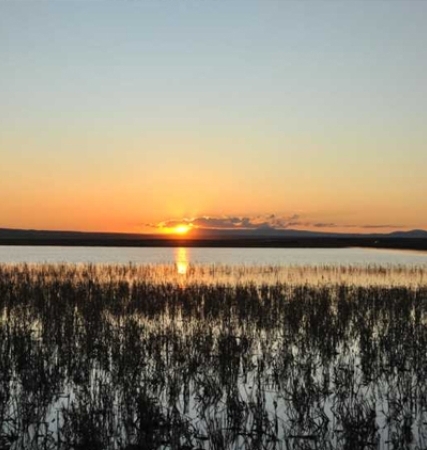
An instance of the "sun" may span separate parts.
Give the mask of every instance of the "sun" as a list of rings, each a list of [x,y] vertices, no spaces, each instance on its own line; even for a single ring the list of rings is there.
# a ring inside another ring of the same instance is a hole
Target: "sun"
[[[158,228],[160,233],[172,236],[174,235],[177,236],[183,236],[187,234],[194,228],[193,224],[189,223],[181,222],[180,224],[179,222],[175,225],[166,226],[168,225],[166,224],[159,224]]]
[[[187,234],[191,228],[189,225],[184,224],[180,224],[176,226],[172,229],[172,231],[173,233],[181,235]]]

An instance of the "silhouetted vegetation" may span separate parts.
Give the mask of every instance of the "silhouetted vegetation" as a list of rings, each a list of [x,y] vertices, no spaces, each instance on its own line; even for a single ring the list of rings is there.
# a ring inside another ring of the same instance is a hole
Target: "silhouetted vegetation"
[[[301,268],[189,267],[186,275],[178,276],[173,266],[134,266],[0,265],[0,449],[267,449],[426,449],[427,441],[427,268],[405,267],[390,268],[323,267]]]

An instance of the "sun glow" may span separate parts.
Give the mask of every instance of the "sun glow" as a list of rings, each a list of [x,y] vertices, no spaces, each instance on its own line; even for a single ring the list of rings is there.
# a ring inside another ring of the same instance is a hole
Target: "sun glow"
[[[187,223],[183,222],[182,223],[178,223],[174,225],[168,226],[166,225],[168,224],[159,224],[158,227],[158,231],[163,234],[170,235],[171,238],[173,235],[178,236],[182,236],[187,234],[191,231],[192,231],[194,227],[191,223]]]
[[[189,225],[184,224],[180,224],[173,228],[172,231],[173,233],[182,235],[188,233],[191,228]]]
[[[175,260],[177,272],[180,275],[186,275],[187,273],[189,262],[189,257],[188,252],[186,248],[180,247],[175,252]]]

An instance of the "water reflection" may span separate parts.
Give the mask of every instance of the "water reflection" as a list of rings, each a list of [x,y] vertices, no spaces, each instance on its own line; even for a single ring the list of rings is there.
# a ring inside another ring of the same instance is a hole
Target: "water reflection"
[[[188,249],[183,247],[180,247],[175,249],[174,253],[174,257],[177,270],[177,273],[181,275],[186,275],[187,273],[189,262],[189,254]]]
[[[397,268],[285,268],[287,284],[241,284],[234,289],[221,285],[187,283],[195,271],[193,249],[174,249],[174,265],[162,266],[163,278],[173,272],[180,288],[171,283],[157,285],[150,280],[152,266],[0,266],[0,449],[54,448],[59,441],[63,450],[82,448],[103,449],[174,448],[205,449],[221,447],[225,450],[251,448],[300,450],[305,449],[363,449],[370,450],[427,449],[427,351],[427,282],[414,288],[402,283],[402,274],[408,273],[412,280],[426,280],[425,269]],[[239,280],[254,273],[250,267],[235,267]],[[355,287],[354,281],[372,279],[382,284]],[[222,266],[215,270],[215,281],[220,273],[228,274],[232,269]],[[391,289],[387,279],[400,284]],[[179,275],[180,267],[185,267],[186,275]]]

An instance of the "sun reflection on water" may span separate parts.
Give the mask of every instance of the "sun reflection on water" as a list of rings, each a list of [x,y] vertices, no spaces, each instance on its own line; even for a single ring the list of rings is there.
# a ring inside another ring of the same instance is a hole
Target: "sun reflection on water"
[[[175,261],[177,272],[178,274],[182,275],[186,275],[187,273],[189,262],[189,254],[188,249],[187,249],[183,247],[178,247],[180,248],[175,249]]]

